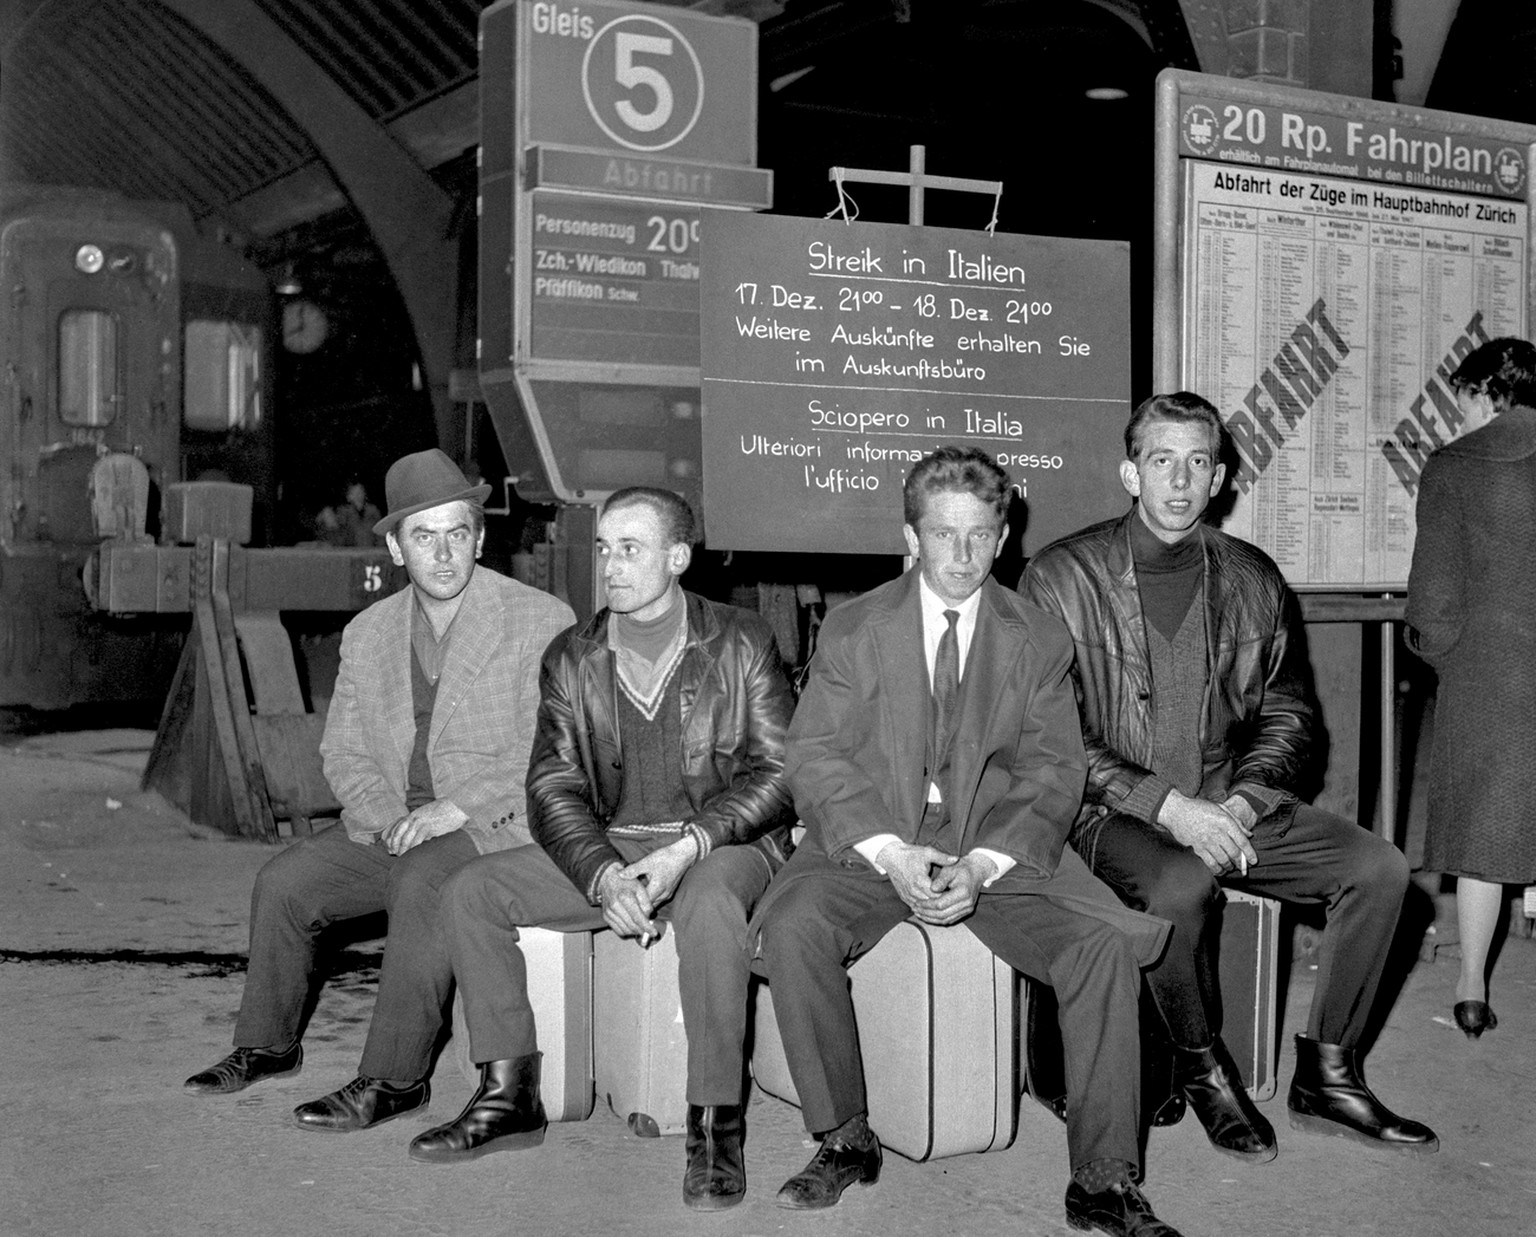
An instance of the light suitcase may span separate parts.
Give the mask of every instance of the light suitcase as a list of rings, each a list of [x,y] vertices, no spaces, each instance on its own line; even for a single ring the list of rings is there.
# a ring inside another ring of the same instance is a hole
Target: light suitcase
[[[604,930],[595,937],[593,970],[594,1068],[596,1092],[636,1135],[650,1137],[684,1133],[686,1117],[687,1040],[683,1022],[678,983],[678,962],[672,925],[660,920],[662,936],[643,949],[638,941]]]
[[[549,1121],[585,1121],[594,1108],[593,1041],[593,934],[589,932],[560,932],[539,928],[521,928],[518,935],[527,968],[529,1001],[535,1017],[537,1040],[542,1054],[540,1095]],[[459,1068],[471,1082],[479,1083],[479,1068],[472,1062],[462,998],[456,992],[453,1005],[452,1050]]]
[[[1267,1099],[1276,1093],[1278,1056],[1277,992],[1281,907],[1278,901],[1234,889],[1226,889],[1219,960],[1219,979],[1223,1013],[1222,1038],[1237,1064],[1244,1085],[1255,1099]]]
[[[916,1161],[1007,1148],[1015,1136],[1019,1089],[1017,1069],[1017,978],[1013,970],[994,956],[965,926],[933,927],[909,920],[898,925],[850,968],[849,975],[865,1070],[870,1124],[884,1147]],[[798,1103],[775,1020],[769,986],[757,985],[752,1066],[755,1080],[767,1094]]]
[[[1218,957],[1218,972],[1223,1014],[1222,1038],[1236,1063],[1243,1084],[1255,1100],[1269,1099],[1275,1093],[1278,1055],[1277,996],[1280,906],[1275,900],[1227,888]],[[1027,979],[1023,982],[1024,1083],[1031,1095],[1054,1111],[1066,1097],[1055,996],[1050,988]],[[1153,1113],[1167,1097],[1171,1084],[1171,1057],[1162,1036],[1147,1036],[1143,1033],[1143,1108]],[[1142,1005],[1143,1025],[1157,1016],[1155,1005],[1144,990]]]

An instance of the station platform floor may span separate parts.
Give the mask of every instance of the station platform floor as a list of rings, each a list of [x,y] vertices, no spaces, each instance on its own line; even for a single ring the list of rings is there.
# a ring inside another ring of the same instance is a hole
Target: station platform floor
[[[204,1237],[477,1237],[483,1235],[885,1235],[1069,1233],[1061,1203],[1067,1182],[1065,1129],[1026,1095],[1014,1144],[1005,1151],[916,1164],[889,1153],[878,1185],[850,1190],[836,1209],[804,1215],[775,1208],[772,1194],[812,1153],[795,1109],[756,1092],[749,1103],[748,1199],[730,1212],[696,1215],[681,1206],[682,1139],[639,1139],[602,1107],[588,1121],[552,1126],[542,1147],[451,1167],[415,1164],[405,1154],[411,1136],[456,1114],[472,1090],[446,1052],[435,1076],[432,1108],[360,1134],[325,1136],[293,1127],[291,1107],[336,1088],[354,1076],[377,976],[378,941],[353,942],[336,956],[306,1037],[303,1073],[226,1097],[189,1096],[181,1081],[226,1053],[242,984],[249,891],[256,870],[277,848],[233,840],[195,825],[137,783],[152,736],[144,730],[0,736],[0,1186],[0,1237]],[[1260,1105],[1280,1134],[1279,1158],[1254,1167],[1215,1154],[1194,1119],[1149,1135],[1146,1187],[1159,1215],[1187,1237],[1419,1237],[1536,1234],[1536,941],[1511,934],[1498,961],[1491,998],[1502,1025],[1474,1044],[1450,1023],[1456,968],[1440,899],[1439,949],[1424,949],[1397,994],[1368,1062],[1369,1081],[1388,1103],[1438,1130],[1437,1155],[1394,1154],[1289,1129],[1283,1100],[1291,1071],[1290,1036],[1303,1024],[1315,977],[1304,949],[1294,950],[1286,987],[1278,1095]]]

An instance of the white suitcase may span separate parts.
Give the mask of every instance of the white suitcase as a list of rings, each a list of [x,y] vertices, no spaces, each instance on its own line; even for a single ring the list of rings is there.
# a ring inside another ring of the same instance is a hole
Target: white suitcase
[[[963,925],[936,928],[910,919],[898,925],[850,968],[849,975],[866,1077],[870,1125],[885,1147],[915,1161],[1005,1148],[1014,1140],[1018,1109],[1017,976]],[[798,1104],[773,1011],[769,985],[757,985],[752,1067],[755,1080],[767,1094]]]
[[[643,949],[637,940],[604,930],[595,937],[593,974],[594,1068],[596,1092],[636,1135],[648,1137],[683,1133],[686,1120],[687,1039],[683,1021],[678,982],[678,960],[672,926],[662,920],[662,936]]]
[[[529,1000],[535,1017],[537,1040],[542,1054],[540,1095],[549,1121],[585,1121],[594,1108],[593,1044],[593,934],[589,932],[561,932],[540,928],[519,928],[519,940],[526,962]],[[472,1061],[462,998],[457,992],[453,1002],[452,1049],[456,1063],[468,1079],[478,1084],[480,1071]]]

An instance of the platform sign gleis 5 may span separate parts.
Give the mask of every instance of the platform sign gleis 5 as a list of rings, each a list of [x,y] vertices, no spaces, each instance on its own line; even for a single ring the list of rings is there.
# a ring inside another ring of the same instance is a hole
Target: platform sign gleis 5
[[[756,111],[756,26],[653,5],[591,0],[579,4],[557,0],[520,0],[525,142],[532,145],[554,144],[691,160],[750,164],[755,161]]]

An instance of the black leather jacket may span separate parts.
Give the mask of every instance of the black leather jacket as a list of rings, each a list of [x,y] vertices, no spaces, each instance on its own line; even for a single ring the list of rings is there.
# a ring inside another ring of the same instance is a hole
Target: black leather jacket
[[[1316,704],[1299,611],[1292,593],[1271,559],[1251,544],[1201,524],[1205,561],[1202,599],[1206,609],[1208,675],[1199,740],[1203,769],[1201,797],[1220,802],[1241,782],[1293,795],[1304,782],[1308,761],[1320,751]],[[1154,715],[1151,663],[1129,537],[1134,507],[1126,517],[1092,526],[1053,543],[1031,561],[1019,589],[1031,602],[1065,619],[1076,645],[1074,674],[1088,758],[1088,782],[1079,823],[1112,809],[1137,812],[1135,791],[1151,774]]]
[[[681,760],[684,785],[694,811],[690,826],[706,836],[709,846],[750,843],[760,848],[776,870],[787,856],[794,813],[783,771],[785,736],[794,704],[770,627],[756,615],[686,593],[688,635],[678,680],[683,720]],[[625,862],[606,837],[606,827],[619,803],[623,777],[613,660],[608,645],[608,610],[558,635],[545,652],[541,668],[541,697],[527,783],[531,835],[590,900],[596,876],[612,861]]]

